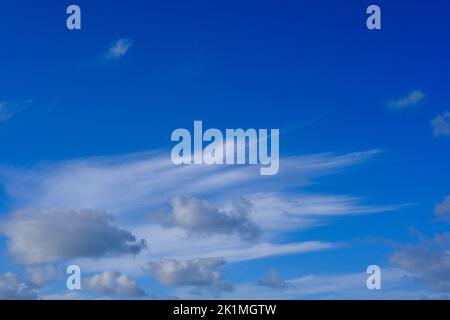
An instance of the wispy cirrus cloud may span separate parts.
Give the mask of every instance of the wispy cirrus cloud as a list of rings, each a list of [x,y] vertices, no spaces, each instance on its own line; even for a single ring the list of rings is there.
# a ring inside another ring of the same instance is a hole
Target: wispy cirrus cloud
[[[11,102],[0,100],[0,123],[5,122],[11,119],[17,114],[23,111],[29,107],[33,102],[32,100],[28,100],[20,102]]]
[[[81,266],[87,272],[101,272],[107,266],[112,269],[128,274],[137,275],[141,273],[143,265],[147,264],[149,260],[159,260],[164,259],[187,260],[194,258],[220,257],[230,264],[235,262],[253,260],[286,255],[296,255],[339,248],[340,244],[321,241],[311,241],[280,243],[273,243],[268,239],[254,243],[243,240],[237,235],[232,236],[228,235],[194,236],[187,235],[185,231],[177,228],[168,229],[158,225],[140,225],[130,229],[138,237],[144,237],[148,239],[150,244],[150,250],[143,251],[131,259],[125,256],[117,257],[108,257],[93,259],[77,259],[72,262]]]
[[[0,181],[5,187],[16,207],[28,207],[93,208],[107,211],[113,214],[122,214],[138,211],[145,212],[166,204],[178,196],[195,197],[200,198],[225,196],[229,199],[239,195],[272,190],[276,187],[279,191],[294,187],[306,186],[322,176],[338,173],[347,168],[366,162],[380,153],[376,150],[343,154],[324,153],[282,158],[280,172],[269,181],[258,174],[258,168],[253,166],[174,166],[170,159],[170,153],[166,151],[151,152],[115,157],[88,158],[41,165],[28,169],[0,167]]]
[[[393,299],[420,299],[426,296],[435,299],[442,298],[443,294],[434,292],[422,288],[410,287],[414,284],[409,277],[409,274],[403,270],[396,268],[382,268],[382,290],[368,290],[366,284],[368,275],[363,271],[359,272],[336,274],[308,274],[300,277],[283,280],[277,279],[276,284],[281,280],[283,285],[276,288],[258,283],[241,283],[235,284],[235,290],[228,292],[223,292],[220,298],[227,299],[257,299],[264,300],[283,299],[287,300],[294,299],[323,299],[327,300],[332,299],[384,299],[388,300]],[[200,296],[196,295],[184,288],[179,288],[175,291],[175,295],[187,299],[209,299],[206,293]],[[274,289],[277,290],[275,294]]]
[[[426,95],[420,90],[414,90],[407,95],[403,97],[396,99],[394,99],[388,102],[388,106],[393,109],[399,110],[417,105],[419,103],[425,99]]]

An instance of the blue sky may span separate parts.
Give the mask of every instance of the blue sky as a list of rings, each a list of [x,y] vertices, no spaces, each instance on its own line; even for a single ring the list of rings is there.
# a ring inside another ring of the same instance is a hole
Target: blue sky
[[[382,30],[370,31],[366,27],[368,1],[196,1],[36,1],[3,0],[0,6],[0,139],[2,147],[0,167],[0,298],[89,298],[208,297],[229,298],[400,298],[443,297],[450,291],[449,272],[450,171],[448,167],[450,156],[449,25],[447,1],[375,1],[382,9]],[[177,167],[170,163],[171,132],[178,128],[192,129],[194,120],[202,120],[206,128],[280,128],[281,172],[274,177],[260,177],[252,167]],[[67,292],[62,272],[72,263],[81,265],[86,284],[81,292]],[[161,216],[175,217],[178,212],[212,218],[208,227],[198,221],[198,230],[161,222]],[[373,263],[383,268],[383,289],[375,292],[365,288],[365,268]],[[66,27],[66,7],[72,3],[82,7],[82,31],[69,31]],[[252,207],[240,219],[231,219],[226,229],[220,217],[228,217],[241,208],[232,202],[243,200]],[[243,240],[242,226],[249,217],[260,236]],[[112,289],[120,277],[126,285],[122,292]],[[22,285],[27,289],[21,292],[3,289]],[[139,239],[147,240],[147,247],[140,246]],[[77,243],[81,238],[90,239],[89,243]]]

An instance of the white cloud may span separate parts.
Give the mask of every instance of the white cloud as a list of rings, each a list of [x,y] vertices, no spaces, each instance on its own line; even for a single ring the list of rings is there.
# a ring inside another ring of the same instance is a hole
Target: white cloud
[[[86,279],[84,283],[84,287],[98,294],[109,296],[128,297],[134,298],[141,297],[145,295],[145,291],[139,287],[137,281],[131,279],[126,275],[119,272],[115,272],[107,270],[101,273],[92,276]]]
[[[133,237],[132,244],[141,248],[135,239],[148,239],[151,244],[151,254],[146,250],[142,250],[135,256],[113,256],[105,252],[105,240],[92,239],[88,241],[101,245],[103,249],[90,248],[95,254],[73,254],[73,250],[61,249],[55,256],[72,260],[86,272],[103,272],[105,268],[132,275],[140,274],[142,266],[150,260],[173,259],[178,261],[196,258],[222,257],[229,263],[240,261],[332,249],[341,245],[317,240],[286,243],[283,233],[299,228],[311,227],[321,223],[328,217],[379,212],[393,210],[393,207],[381,207],[362,205],[360,199],[349,196],[295,194],[294,190],[313,182],[323,175],[337,173],[348,167],[363,163],[378,154],[378,149],[369,151],[341,154],[322,153],[281,159],[280,173],[269,180],[259,176],[258,167],[246,166],[174,166],[170,160],[170,151],[160,151],[117,157],[90,158],[37,166],[29,170],[0,167],[0,179],[4,184],[14,207],[44,208],[49,207],[72,208],[96,208],[95,212],[102,210],[118,215]],[[44,248],[34,249],[37,245],[28,248],[24,245],[15,251],[17,256],[32,262],[54,260],[48,258],[47,237],[43,237]],[[161,211],[173,198],[190,200],[180,202],[175,211],[169,211],[169,228],[148,220],[142,221],[151,212]],[[247,229],[242,227],[254,220],[259,232],[258,241],[249,241],[241,236],[243,231],[254,230],[254,225]],[[230,200],[244,196],[252,205],[235,206]],[[71,217],[65,223],[61,221],[61,229],[66,230],[72,223]],[[197,210],[207,214],[207,221],[200,220]],[[54,237],[64,239],[72,234],[68,232]],[[188,223],[180,218],[180,213],[187,213]],[[25,239],[28,246],[28,237],[20,235],[13,239]],[[33,219],[26,217],[24,227]],[[209,201],[193,200],[193,197]],[[87,232],[79,230],[82,236]]]
[[[143,240],[138,241],[132,233],[113,224],[111,217],[100,212],[89,210],[52,209],[43,209],[37,211],[27,210],[18,211],[10,215],[8,219],[0,224],[0,233],[8,237],[8,251],[19,263],[30,264],[42,264],[64,259],[70,259],[80,257],[89,257],[93,258],[110,255],[131,254],[137,254],[145,247]]]
[[[11,273],[7,273],[0,276],[0,300],[26,300],[37,299],[37,296],[29,285],[21,281],[15,274]]]
[[[114,214],[134,212],[145,212],[166,204],[177,196],[214,197],[227,196],[227,198],[269,190],[276,188],[280,191],[293,186],[297,187],[306,185],[316,178],[328,174],[335,173],[347,167],[367,161],[379,152],[375,150],[337,155],[327,153],[285,158],[281,160],[280,174],[269,180],[259,176],[257,167],[247,166],[174,166],[170,159],[170,152],[156,152],[116,157],[90,158],[38,166],[30,170],[0,167],[0,178],[16,207],[29,207],[94,208],[108,211]]]
[[[228,291],[232,291],[232,285],[222,279],[222,275],[216,270],[225,264],[225,260],[222,258],[208,257],[210,258],[201,258],[185,260],[166,259],[150,262],[143,267],[144,271],[153,277],[160,283],[167,286],[192,286],[200,288],[206,288],[211,289],[217,292]]]
[[[228,212],[224,212],[219,210],[213,205],[207,201],[184,197],[178,197],[171,201],[172,211],[168,214],[158,215],[155,219],[167,227],[177,227],[186,230],[191,233],[199,235],[224,234],[236,233],[244,239],[253,240],[259,236],[259,229],[253,222],[250,217],[250,213],[252,206],[250,202],[242,198],[236,199],[232,205],[232,209]]]
[[[112,43],[108,50],[108,55],[107,53],[108,58],[113,59],[117,59],[121,58],[126,55],[133,45],[133,40],[128,38],[122,38]]]
[[[420,90],[415,90],[410,93],[406,96],[395,100],[391,100],[388,104],[389,107],[393,109],[402,109],[413,106],[417,104],[423,100],[426,97],[424,93]]]
[[[305,194],[286,193],[282,194],[274,192],[260,192],[246,196],[253,206],[253,211],[252,220],[261,228],[267,232],[278,232],[308,228],[327,223],[329,218],[344,216],[370,214],[393,211],[402,207],[401,205],[393,206],[378,206],[362,204],[363,200],[353,196],[341,195]]]
[[[317,241],[310,241],[294,243],[277,244],[265,242],[255,243],[242,240],[238,236],[220,235],[211,236],[207,238],[187,236],[183,230],[174,228],[172,229],[167,229],[160,226],[141,226],[133,229],[133,233],[139,236],[149,237],[151,245],[151,252],[144,251],[132,259],[125,257],[111,257],[95,259],[78,259],[73,262],[87,272],[98,272],[104,270],[105,266],[125,273],[137,275],[141,273],[141,266],[147,263],[151,259],[155,260],[166,259],[174,259],[189,260],[193,257],[202,258],[207,258],[213,256],[220,256],[229,263],[285,255],[299,254],[334,249],[339,245],[333,243]]]
[[[333,243],[317,241],[294,242],[288,243],[272,243],[267,239],[262,238],[259,242],[251,242],[243,240],[237,235],[223,235],[217,234],[208,238],[188,236],[183,230],[177,229],[167,229],[160,226],[154,225],[152,226],[139,226],[132,229],[135,234],[140,237],[151,237],[152,251],[152,257],[156,259],[170,258],[173,259],[188,259],[194,257],[206,258],[213,256],[219,256],[224,258],[228,262],[233,262],[257,259],[275,256],[312,252],[336,248],[338,245]]]
[[[450,112],[444,112],[443,114],[439,115],[431,121],[432,129],[433,127],[433,132],[435,137],[444,136],[450,136]]]

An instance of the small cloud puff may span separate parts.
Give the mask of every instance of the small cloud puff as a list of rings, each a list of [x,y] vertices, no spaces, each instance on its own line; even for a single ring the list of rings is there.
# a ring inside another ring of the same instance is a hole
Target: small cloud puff
[[[406,96],[398,99],[392,100],[388,103],[388,106],[393,109],[397,109],[398,110],[413,106],[417,104],[422,101],[425,97],[425,94],[420,90],[414,90]]]
[[[126,55],[133,45],[133,40],[128,38],[122,38],[112,43],[109,48],[107,53],[107,57],[110,59],[116,60],[121,58]]]

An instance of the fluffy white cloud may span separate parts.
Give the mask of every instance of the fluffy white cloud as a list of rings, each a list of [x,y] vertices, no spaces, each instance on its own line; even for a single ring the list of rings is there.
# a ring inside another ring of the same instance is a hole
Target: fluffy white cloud
[[[0,300],[27,300],[36,299],[37,296],[29,285],[21,281],[15,274],[11,273],[7,273],[0,276]]]
[[[406,96],[395,100],[391,100],[388,104],[390,108],[395,109],[401,109],[413,106],[417,104],[422,101],[425,97],[425,94],[420,90],[415,90],[411,92]]]
[[[85,280],[84,287],[98,294],[109,296],[130,297],[140,297],[145,295],[145,291],[139,287],[137,281],[131,279],[126,275],[119,272],[115,272],[107,270],[101,273],[91,276]]]
[[[440,115],[439,115],[431,121],[432,129],[433,127],[433,132],[435,137],[444,136],[450,136],[450,112],[446,112]]]
[[[112,43],[108,50],[108,55],[107,53],[108,58],[114,59],[118,59],[126,55],[133,45],[133,40],[128,38],[122,38]]]
[[[0,233],[8,237],[8,251],[19,263],[30,264],[42,264],[64,259],[69,259],[81,257],[89,257],[94,258],[103,256],[127,254],[138,254],[145,246],[145,241],[136,239],[132,233],[113,224],[110,216],[100,212],[89,210],[49,209],[36,210],[26,210],[15,212],[4,222],[0,224]]]
[[[232,286],[223,280],[221,274],[216,269],[224,265],[226,261],[222,258],[199,258],[195,259],[183,260],[166,259],[150,262],[142,269],[149,274],[162,284],[169,286],[187,286],[204,287],[218,291],[227,291],[232,290]]]
[[[156,220],[168,227],[177,227],[186,230],[191,233],[200,235],[225,234],[235,233],[244,239],[252,240],[258,237],[260,231],[250,218],[250,213],[252,206],[250,202],[240,197],[233,202],[232,209],[228,212],[219,211],[214,205],[206,201],[193,198],[183,197],[178,197],[171,201],[172,209],[170,213],[157,216]]]

